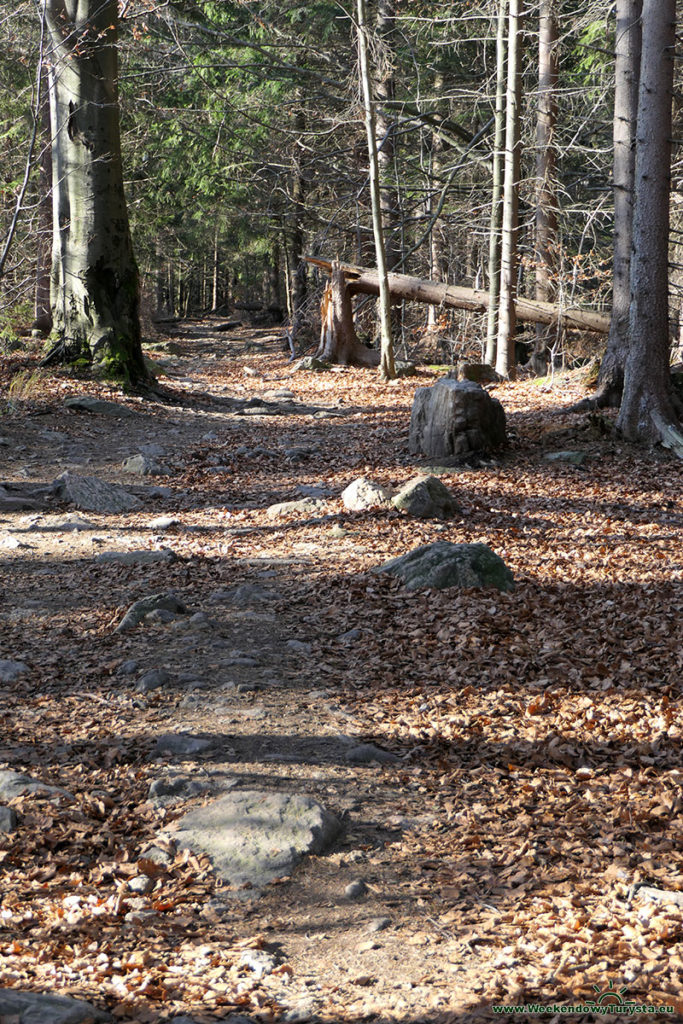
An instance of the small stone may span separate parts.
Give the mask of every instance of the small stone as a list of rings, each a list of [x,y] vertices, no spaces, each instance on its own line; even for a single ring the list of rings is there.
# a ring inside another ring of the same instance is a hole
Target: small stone
[[[185,775],[177,775],[153,780],[149,787],[148,799],[153,805],[164,807],[205,794],[211,788],[206,780],[198,779]]]
[[[296,639],[292,639],[286,642],[286,647],[291,651],[304,655],[310,655],[312,650],[312,645],[310,642],[302,641]]]
[[[282,515],[296,513],[311,514],[321,510],[325,506],[325,502],[318,499],[310,498],[303,498],[298,500],[282,502],[269,506],[266,510],[267,517],[271,519],[280,517]]]
[[[323,372],[331,369],[331,363],[309,356],[303,358],[296,363],[293,368],[296,371],[304,371]]]
[[[355,480],[343,491],[341,496],[344,507],[352,511],[360,511],[379,506],[386,506],[390,504],[392,497],[392,492],[387,488],[365,477],[360,477]]]
[[[329,532],[331,537],[335,539],[340,539],[348,535],[348,532],[349,531],[338,525],[334,525]]]
[[[116,671],[117,675],[133,675],[138,670],[139,664],[137,660],[133,659],[127,659],[120,664]]]
[[[146,616],[145,619],[150,622],[163,624],[176,623],[178,619],[178,615],[167,609],[155,609]],[[182,624],[186,626],[187,622]]]
[[[236,690],[237,693],[248,693],[257,691],[260,689],[259,685],[255,682],[242,682],[237,685]]]
[[[180,520],[171,516],[162,516],[154,519],[149,522],[150,529],[164,531],[181,525]]]
[[[386,929],[392,924],[391,919],[387,917],[378,917],[369,921],[365,929],[366,932],[372,934],[377,933]]]
[[[160,609],[177,614],[187,614],[187,607],[171,593],[161,593],[137,600],[129,607],[121,621],[113,632],[125,632],[135,627],[148,615],[155,610]]]
[[[128,882],[128,887],[131,891],[141,895],[144,895],[150,892],[154,885],[153,881],[149,876],[142,874],[131,878]]]
[[[161,867],[167,867],[171,865],[173,861],[172,855],[166,850],[156,846],[154,846],[144,851],[142,858],[149,861]]]
[[[17,826],[17,815],[13,808],[4,806],[0,806],[0,833],[9,833],[14,832]]]
[[[543,457],[546,462],[556,462],[567,463],[580,466],[584,463],[587,457],[587,453],[582,451],[558,451],[545,453]]]
[[[208,442],[214,442],[219,440],[219,435],[213,431],[209,431],[203,435],[201,439]]]
[[[200,611],[195,613],[190,617],[189,621],[191,625],[195,626],[210,626],[211,624],[210,620],[206,613]]]
[[[24,662],[11,660],[0,659],[0,683],[11,683],[29,671],[28,667]]]
[[[102,513],[120,513],[139,509],[142,505],[141,500],[119,485],[106,482],[91,476],[82,476],[66,471],[56,478],[52,485],[53,491],[56,495],[82,509]]]
[[[158,738],[155,749],[157,753],[172,754],[184,756],[189,756],[205,752],[213,746],[212,741],[185,733],[169,733],[163,735]]]
[[[156,443],[149,443],[140,446],[140,453],[149,457],[160,457],[166,455],[165,449],[160,445]]]
[[[99,563],[110,563],[126,565],[142,565],[164,563],[169,563],[176,560],[177,556],[170,549],[154,550],[143,549],[135,551],[122,552],[116,551],[105,551],[96,556],[95,561]]]
[[[141,676],[137,683],[135,688],[136,692],[145,693],[151,692],[164,686],[170,682],[171,678],[168,672],[158,669],[153,669]]]
[[[362,631],[357,628],[352,628],[336,638],[338,642],[345,643],[350,643],[362,638]]]
[[[348,750],[346,754],[346,759],[349,763],[362,764],[367,764],[374,761],[380,763],[395,763],[399,761],[399,757],[391,752],[382,749],[372,744],[367,743],[355,746]]]
[[[77,410],[112,416],[119,418],[126,418],[136,415],[131,409],[121,404],[99,399],[88,395],[78,395],[66,399],[64,402],[65,407]]]
[[[168,475],[168,471],[153,459],[143,454],[138,454],[125,459],[122,464],[122,469],[126,472],[139,476],[154,475],[152,476]]]
[[[275,969],[277,965],[277,960],[273,955],[264,950],[254,949],[244,950],[240,958],[240,965],[249,968],[256,976],[259,979],[272,973]]]
[[[34,794],[45,794],[51,797],[65,797],[73,801],[75,798],[72,793],[61,787],[44,783],[23,773],[3,768],[0,772],[0,799],[11,800],[25,793]]]
[[[363,879],[356,879],[345,887],[344,892],[345,897],[349,899],[356,899],[366,894],[368,890],[367,885]]]

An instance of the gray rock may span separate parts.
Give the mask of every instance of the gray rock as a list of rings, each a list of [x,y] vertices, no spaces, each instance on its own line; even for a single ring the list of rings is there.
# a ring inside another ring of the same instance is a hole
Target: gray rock
[[[375,918],[369,921],[366,927],[365,931],[371,934],[377,933],[386,929],[392,924],[391,919],[387,917],[378,917],[380,918]]]
[[[277,503],[268,507],[266,511],[268,518],[274,519],[286,514],[298,513],[311,514],[325,507],[325,502],[311,498],[305,498],[297,500]]]
[[[65,407],[70,408],[75,410],[101,414],[118,418],[127,418],[135,415],[134,411],[124,405],[103,400],[87,395],[80,395],[67,398],[64,403]]]
[[[378,506],[385,506],[391,503],[392,491],[364,477],[360,477],[352,482],[342,493],[341,497],[345,508],[355,512]]]
[[[411,416],[409,446],[410,454],[419,454],[431,457],[462,457],[472,454],[487,452],[505,443],[505,415],[502,405],[477,384],[471,381],[455,381],[451,379],[442,379],[429,388],[420,388],[416,390]]]
[[[362,631],[357,628],[352,628],[337,637],[337,641],[343,643],[350,643],[354,642],[362,637]]]
[[[290,650],[294,652],[306,655],[310,655],[312,648],[312,644],[306,641],[302,641],[295,639],[291,639],[286,642],[286,647]]]
[[[652,902],[673,904],[679,907],[683,907],[683,892],[676,890],[666,890],[640,883],[636,883],[629,891],[628,896],[629,900],[636,898],[647,901]]]
[[[400,759],[398,756],[390,752],[377,747],[373,744],[358,744],[350,748],[345,755],[346,759],[349,763],[364,764],[373,762],[384,763],[397,763]]]
[[[83,1001],[55,995],[48,995],[32,992],[24,992],[13,989],[0,989],[0,1019],[11,1024],[98,1024],[111,1021],[110,1015]]]
[[[96,556],[95,561],[99,563],[112,563],[126,565],[144,565],[162,563],[169,563],[176,560],[177,556],[170,549],[154,550],[139,550],[123,552],[113,551],[105,551]]]
[[[284,453],[285,457],[290,461],[296,462],[303,461],[313,456],[314,454],[313,450],[303,447],[293,447],[291,448],[285,448]]]
[[[323,372],[331,369],[331,363],[309,356],[303,358],[296,363],[293,368],[296,371],[304,371]]]
[[[133,628],[152,612],[159,609],[178,614],[188,614],[188,608],[171,593],[161,593],[140,599],[132,604],[127,610],[121,621],[116,627],[115,632],[125,632]]]
[[[128,882],[128,887],[130,891],[141,895],[145,895],[151,891],[154,886],[153,880],[147,875],[142,874],[132,877]]]
[[[149,787],[148,799],[154,806],[161,807],[170,806],[181,801],[191,799],[204,794],[210,791],[210,783],[205,779],[198,779],[192,776],[184,775],[174,775],[153,780]]]
[[[395,358],[394,363],[396,377],[400,378],[409,377],[417,375],[417,370],[415,364],[409,361],[403,360],[396,360]]]
[[[54,493],[64,500],[71,502],[79,508],[100,513],[119,513],[139,509],[142,505],[142,501],[118,485],[105,482],[91,476],[81,476],[67,471],[56,478],[53,484]]]
[[[394,506],[412,516],[423,518],[431,518],[446,519],[460,511],[452,494],[448,489],[436,476],[428,476],[417,476],[406,483],[392,500]]]
[[[585,461],[588,456],[586,452],[580,451],[569,451],[546,452],[543,457],[545,461],[552,462],[569,463],[580,467]]]
[[[367,885],[363,879],[357,879],[346,885],[344,892],[345,897],[351,899],[356,899],[366,894],[368,890]]]
[[[36,525],[31,527],[31,529],[57,533],[66,532],[83,532],[97,529],[95,523],[73,513],[70,513],[65,516],[57,519],[44,526]]]
[[[225,796],[184,816],[177,824],[178,830],[174,837],[180,846],[208,854],[218,875],[235,886],[263,887],[275,878],[289,875],[303,856],[311,853],[320,854],[332,844],[341,831],[340,821],[309,796],[257,791],[243,791]]]
[[[0,683],[11,683],[29,671],[29,667],[24,662],[5,659],[0,659]]]
[[[171,680],[170,674],[164,670],[160,669],[152,669],[143,674],[137,682],[135,688],[136,691],[142,693],[148,693],[167,685]]]
[[[180,521],[176,518],[171,516],[160,516],[150,521],[148,525],[153,530],[159,530],[164,531],[181,525]]]
[[[209,750],[213,745],[212,741],[186,733],[167,733],[158,738],[155,748],[157,753],[187,756],[192,756]]]
[[[277,966],[277,960],[275,956],[265,950],[253,949],[245,949],[240,958],[240,965],[246,967],[254,973],[258,979],[271,974]]]
[[[118,675],[133,675],[138,670],[139,664],[137,660],[133,659],[127,659],[120,664],[116,671]]]
[[[268,603],[279,599],[279,595],[256,584],[243,584],[233,589],[212,592],[209,599],[211,604],[229,603],[242,606]]]
[[[0,806],[0,833],[10,833],[14,832],[17,826],[17,815],[13,808],[2,806]]]
[[[173,856],[166,850],[156,846],[152,846],[152,847],[144,851],[142,855],[142,859],[147,860],[161,867],[167,867],[171,865],[173,861]]]
[[[502,591],[514,590],[514,578],[502,559],[485,544],[454,544],[443,540],[431,544],[423,545],[404,555],[391,560],[373,571],[378,572],[388,572],[401,578],[408,590],[431,587],[438,589],[453,587],[494,587]]]
[[[497,373],[494,367],[489,364],[483,363],[469,363],[461,362],[455,369],[448,372],[447,377],[461,380],[469,380],[481,385],[499,382],[503,379],[501,375]]]
[[[122,462],[122,469],[128,473],[139,476],[148,476],[146,475],[158,476],[169,475],[169,471],[147,455],[141,454],[128,457]]]
[[[160,445],[156,443],[149,443],[140,446],[140,453],[149,457],[161,457],[166,454],[165,449]]]
[[[53,797],[66,797],[73,801],[75,798],[72,793],[61,787],[50,785],[25,774],[7,769],[0,770],[0,799],[9,801],[23,794],[43,794]]]
[[[172,622],[176,623],[180,615],[164,608],[158,608],[149,613],[145,618],[151,623],[156,623],[167,624]],[[185,622],[182,626],[186,626]]]

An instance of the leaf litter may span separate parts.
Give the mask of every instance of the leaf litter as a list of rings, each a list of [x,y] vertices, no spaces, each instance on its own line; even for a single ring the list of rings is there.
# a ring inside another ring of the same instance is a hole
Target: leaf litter
[[[478,467],[454,467],[440,474],[463,511],[446,523],[411,519],[394,510],[345,511],[340,492],[360,474],[396,489],[416,473],[406,445],[413,390],[437,378],[432,372],[384,386],[368,371],[346,369],[322,375],[297,373],[272,344],[262,352],[244,351],[252,331],[241,337],[206,345],[184,336],[164,382],[176,403],[148,406],[109,387],[56,375],[0,421],[7,481],[49,482],[71,463],[136,489],[119,464],[143,442],[168,447],[171,496],[143,497],[145,509],[115,516],[89,515],[92,530],[52,533],[35,527],[67,507],[57,502],[42,514],[1,513],[0,532],[32,546],[2,546],[2,656],[26,662],[31,673],[0,689],[0,765],[66,788],[75,800],[31,794],[12,800],[19,828],[0,835],[0,986],[86,998],[125,1021],[163,1021],[184,1012],[200,1023],[240,1012],[265,1022],[289,1019],[438,1021],[492,1019],[494,1003],[583,1002],[611,985],[627,987],[629,1000],[682,1007],[683,921],[680,902],[639,900],[639,882],[676,894],[683,889],[681,733],[682,468],[662,453],[623,445],[607,425],[565,411],[584,392],[578,374],[559,375],[552,386],[529,380],[495,387],[508,415],[511,446]],[[346,818],[346,833],[334,853],[311,860],[247,904],[214,878],[209,860],[161,844],[158,833],[188,806],[156,808],[147,801],[150,781],[174,764],[154,753],[154,738],[171,727],[220,737],[223,747],[180,768],[209,778],[221,766],[240,783],[303,789]],[[260,619],[241,607],[224,606],[212,633],[183,632],[185,648],[212,684],[230,676],[226,700],[188,702],[186,683],[141,696],[119,668],[128,659],[163,661],[173,623],[145,622],[123,636],[111,632],[133,601],[164,591],[213,616],[212,594],[255,581],[276,590]],[[398,582],[370,571],[393,555],[439,539],[486,543],[511,566],[516,591],[405,591]],[[284,387],[295,394],[286,403],[330,411],[244,416],[219,400],[263,398]],[[88,393],[132,408],[125,427],[62,407],[65,396]],[[102,550],[173,549],[176,562],[142,567],[93,561]],[[252,668],[239,666],[261,645],[282,685],[251,691]],[[339,737],[396,753],[397,763],[351,765]],[[301,488],[325,487],[322,508],[267,517],[270,504],[302,498]],[[245,964],[244,949],[269,951],[278,967],[258,971]],[[586,453],[582,466],[544,460],[546,453],[571,447]],[[368,892],[357,902],[344,897],[345,886],[362,875]],[[160,512],[176,521],[161,533],[147,525]],[[384,915],[390,926],[368,938],[368,923]],[[142,875],[150,887],[138,893],[130,883]],[[292,638],[312,647],[286,649]],[[44,431],[69,439],[55,445]]]

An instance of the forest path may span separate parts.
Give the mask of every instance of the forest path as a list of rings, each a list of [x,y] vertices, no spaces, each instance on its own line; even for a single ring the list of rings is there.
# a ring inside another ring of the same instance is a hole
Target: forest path
[[[52,498],[40,509],[0,513],[3,657],[25,663],[26,671],[0,690],[1,762],[69,790],[76,799],[56,804],[35,795],[17,798],[18,830],[0,838],[3,869],[2,985],[79,995],[129,1021],[220,1020],[240,1011],[250,1020],[438,1022],[493,1019],[492,1005],[534,993],[569,1002],[625,967],[632,989],[671,992],[666,963],[640,974],[637,912],[619,904],[621,888],[643,876],[640,847],[625,820],[607,828],[617,797],[648,821],[648,876],[671,884],[677,859],[669,817],[655,817],[676,782],[681,660],[675,630],[681,555],[680,468],[663,457],[658,481],[614,441],[591,435],[590,421],[562,412],[582,391],[574,380],[500,387],[514,439],[510,453],[476,470],[461,468],[443,476],[463,504],[463,516],[447,524],[409,519],[394,511],[347,512],[338,496],[362,472],[396,487],[415,473],[405,443],[413,391],[438,375],[383,385],[367,370],[297,374],[280,351],[277,332],[240,327],[226,336],[207,323],[183,326],[151,350],[177,403],[151,405],[66,376],[32,383],[0,422],[2,480],[19,485],[46,483],[65,470],[120,483],[141,497],[141,509],[124,515],[77,512]],[[174,851],[147,893],[133,889],[161,832],[203,796],[158,805],[149,801],[150,785],[173,776],[188,783],[309,794],[344,821],[345,831],[331,853],[305,859],[290,878],[250,900],[218,883],[206,858]],[[474,592],[406,595],[397,584],[368,574],[389,556],[443,536],[490,543],[512,565],[519,587],[513,596]],[[161,591],[177,593],[192,614],[148,619],[126,634],[113,630],[132,601]],[[124,419],[67,409],[63,397],[85,392],[112,400],[130,411]],[[168,753],[159,742],[169,732],[209,741],[197,754]],[[128,564],[97,559],[104,552],[172,552],[166,561]],[[169,475],[140,477],[122,469],[123,459],[142,452]],[[354,762],[353,747],[370,742],[395,754],[395,763]],[[584,452],[591,468],[547,463],[544,454],[571,446]],[[322,505],[268,515],[270,505],[314,495]],[[601,922],[585,950],[591,915]],[[354,897],[346,887],[359,879],[366,887]]]

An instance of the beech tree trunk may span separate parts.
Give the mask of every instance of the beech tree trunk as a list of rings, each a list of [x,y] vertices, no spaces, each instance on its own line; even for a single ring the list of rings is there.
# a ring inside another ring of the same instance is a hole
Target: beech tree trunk
[[[505,157],[501,250],[500,295],[496,371],[505,377],[514,375],[515,367],[516,296],[519,184],[521,173],[521,147],[520,122],[522,83],[521,66],[521,29],[522,17],[520,0],[509,0],[508,35],[508,54],[506,106]]]
[[[395,0],[378,0],[375,20],[376,36],[378,43],[378,65],[375,70],[374,93],[376,102],[375,117],[375,137],[378,156],[380,195],[386,255],[387,269],[392,270],[401,262],[401,251],[399,200],[396,186],[395,167],[395,122],[390,113],[395,91],[393,67],[394,59],[393,53],[395,26]]]
[[[52,133],[53,235],[51,290],[54,347],[51,357],[85,358],[99,362],[112,374],[134,382],[147,378],[140,342],[138,269],[133,253],[123,186],[119,125],[117,37],[117,0],[39,0],[50,38],[50,102]]]
[[[633,220],[633,245],[630,269],[631,298],[627,357],[624,376],[624,389],[617,425],[625,437],[632,440],[662,441],[683,457],[683,436],[676,431],[677,421],[669,364],[668,260],[671,178],[671,138],[674,62],[676,35],[676,0],[642,0],[642,54],[637,121],[635,181]]]
[[[492,172],[492,196],[489,235],[489,256],[488,267],[490,302],[488,308],[485,362],[493,366],[496,359],[497,346],[501,259],[502,202],[504,178],[503,148],[505,143],[505,98],[507,50],[506,39],[507,11],[507,0],[499,0],[496,43],[496,80],[495,125]]]
[[[41,150],[38,164],[39,184],[36,251],[37,255],[33,329],[47,336],[52,329],[52,316],[50,295],[52,234],[52,159],[50,141],[50,120],[49,77],[44,61],[40,71],[43,83],[40,114],[41,120]]]
[[[641,18],[642,0],[617,0],[616,11],[614,120],[613,125],[614,150],[613,163],[614,215],[612,313],[606,352],[601,362],[596,393],[591,402],[599,407],[619,405],[623,393],[624,369],[627,356],[630,304],[630,270],[632,239],[635,169],[636,127],[642,39]]]

